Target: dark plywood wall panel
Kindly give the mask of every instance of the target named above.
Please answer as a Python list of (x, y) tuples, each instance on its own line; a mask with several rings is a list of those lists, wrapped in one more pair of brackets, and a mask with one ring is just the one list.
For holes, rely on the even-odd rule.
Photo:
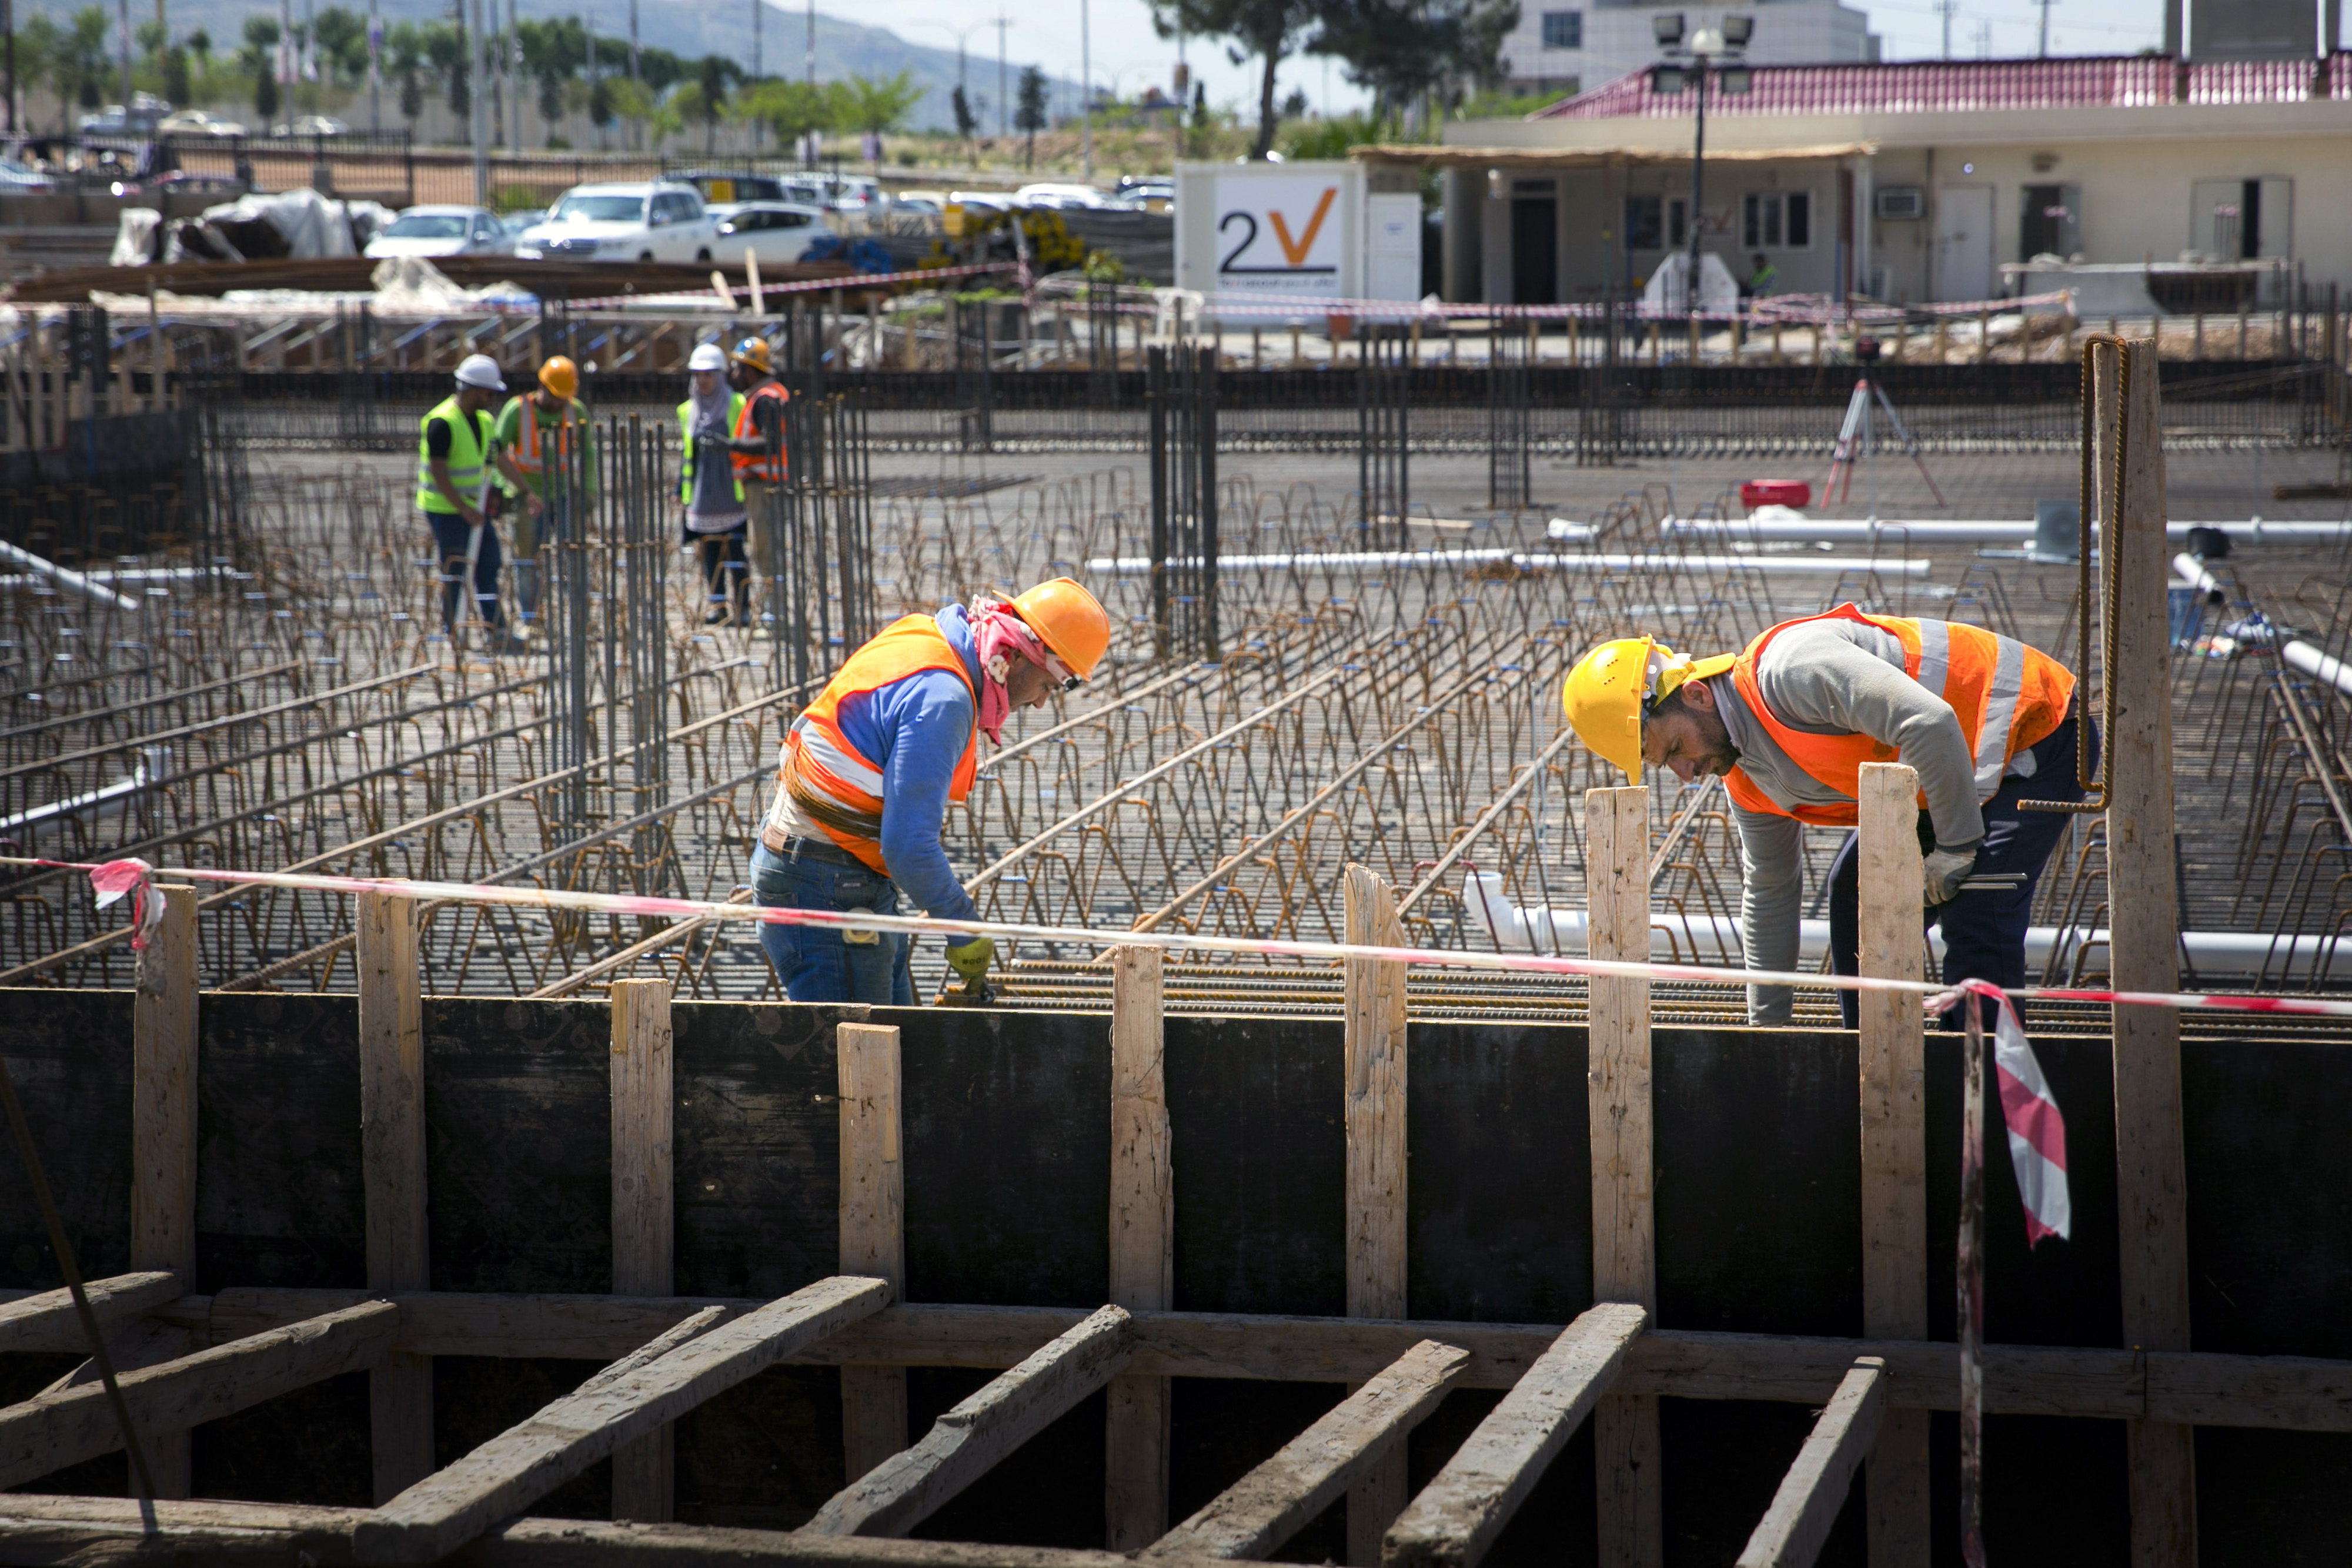
[[(0, 1046), (79, 1266), (87, 1279), (120, 1272), (127, 1266), (131, 1165), (130, 1141), (131, 993), (19, 991), (11, 993), (0, 1021)], [(13, 1138), (0, 1134), (0, 1288), (53, 1290), (64, 1278)]]
[(199, 1012), (197, 1246), (200, 1291), (235, 1284), (356, 1289), (367, 1284), (356, 1001), (352, 997), (216, 993), (204, 996)]

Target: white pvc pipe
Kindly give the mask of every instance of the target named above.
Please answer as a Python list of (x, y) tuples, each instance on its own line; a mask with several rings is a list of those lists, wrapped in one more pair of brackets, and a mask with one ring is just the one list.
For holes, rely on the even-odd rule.
[[(2290, 640), (2280, 645), (2281, 657), (2285, 664), (2333, 686), (2352, 697), (2352, 664), (2323, 651), (2315, 645), (2301, 640)], [(2223, 587), (2198, 558), (2184, 552), (2174, 557), (2172, 564), (2175, 574), (2186, 582), (2207, 593), (2223, 593)]]
[[(1219, 572), (1379, 570), (1387, 568), (1468, 567), (1509, 564), (1522, 571), (1544, 571), (1589, 567), (1605, 570), (1650, 570), (1751, 571), (1771, 575), (1831, 575), (1851, 571), (1911, 578), (1926, 578), (1931, 563), (1822, 556), (1756, 557), (1742, 556), (1599, 553), (1521, 553), (1501, 549), (1339, 552), (1319, 551), (1219, 556)], [(1148, 576), (1153, 563), (1148, 556), (1090, 558), (1087, 570), (1096, 575)], [(1198, 558), (1171, 558), (1167, 564), (1177, 570), (1196, 570)]]
[[(1690, 519), (1668, 517), (1661, 525), (1667, 533), (1769, 542), (1853, 542), (1856, 541), (2000, 543), (2032, 541), (2038, 534), (2035, 522), (2009, 520), (1786, 519), (1754, 521), (1744, 519)], [(2269, 521), (2251, 519), (2239, 521), (2167, 523), (2168, 538), (2185, 539), (2191, 528), (2212, 528), (2241, 543), (2328, 540), (2352, 536), (2352, 521)]]
[(126, 612), (136, 612), (141, 607), (141, 601), (117, 593), (98, 584), (81, 573), (64, 568), (4, 540), (0, 540), (0, 559), (50, 579), (61, 586), (80, 593), (102, 604), (109, 604)]
[[(2352, 977), (2352, 936), (2337, 939), (2321, 936), (2281, 937), (2231, 932), (2188, 932), (2180, 939), (2189, 967), (2219, 974), (2264, 973), (2273, 977), (2305, 977), (2326, 953), (2328, 977)], [(1474, 923), (1506, 950), (1581, 954), (1586, 950), (1586, 913), (1581, 910), (1510, 904), (1499, 873), (1471, 872), (1464, 891)], [(1651, 916), (1651, 958), (1661, 961), (1705, 962), (1713, 957), (1737, 963), (1741, 948), (1738, 920), (1727, 916), (1690, 916), (1670, 910), (1653, 910)], [(2040, 969), (2063, 943), (2065, 952), (2108, 946), (2108, 930), (2032, 926), (2025, 936), (2025, 961), (2029, 970)], [(1800, 921), (1800, 963), (1816, 964), (1829, 952), (1830, 925), (1825, 919)], [(1930, 936), (1930, 948), (1940, 961), (1944, 950), (1939, 933)]]

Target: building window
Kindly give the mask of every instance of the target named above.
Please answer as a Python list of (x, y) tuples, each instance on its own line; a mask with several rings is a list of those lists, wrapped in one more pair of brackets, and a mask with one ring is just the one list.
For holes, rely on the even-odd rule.
[(1686, 219), (1686, 202), (1683, 197), (1668, 199), (1666, 215), (1667, 243), (1669, 248), (1680, 249), (1685, 245), (1689, 234)]
[(1805, 192), (1791, 192), (1784, 195), (1786, 247), (1791, 249), (1809, 249), (1811, 244), (1811, 194)]
[(1628, 195), (1625, 204), (1625, 244), (1629, 251), (1651, 251), (1663, 249), (1663, 202), (1658, 195)]
[(2031, 262), (2038, 256), (2053, 255), (2063, 259), (2076, 254), (2082, 247), (2080, 219), (2081, 193), (2080, 185), (2038, 184), (2022, 187), (2020, 235), (2021, 261)]
[(1582, 48), (1582, 12), (1578, 10), (1544, 11), (1541, 15), (1541, 44), (1547, 49), (1579, 50)]
[(1783, 197), (1778, 193), (1751, 193), (1745, 196), (1743, 213), (1743, 247), (1751, 251), (1766, 247), (1778, 248), (1783, 246)]

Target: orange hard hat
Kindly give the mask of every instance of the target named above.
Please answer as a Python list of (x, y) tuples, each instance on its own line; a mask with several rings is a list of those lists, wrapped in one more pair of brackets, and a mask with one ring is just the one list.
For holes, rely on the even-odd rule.
[(742, 339), (730, 357), (738, 363), (748, 364), (763, 374), (773, 374), (769, 344), (765, 340), (755, 336)]
[(1084, 587), (1069, 578), (1058, 578), (1033, 587), (1012, 601), (1011, 605), (1050, 651), (1081, 678), (1089, 678), (1108, 646), (1110, 630), (1108, 617), (1098, 601)]
[(575, 398), (578, 387), (578, 371), (573, 361), (566, 356), (552, 356), (541, 366), (538, 375), (539, 382), (547, 392), (567, 402)]

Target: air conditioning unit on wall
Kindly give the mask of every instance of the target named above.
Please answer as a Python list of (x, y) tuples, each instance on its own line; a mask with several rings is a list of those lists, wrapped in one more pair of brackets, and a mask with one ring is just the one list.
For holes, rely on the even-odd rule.
[(1875, 195), (1876, 216), (1884, 220), (1917, 220), (1925, 217), (1926, 201), (1923, 188), (1915, 186), (1891, 186), (1879, 189)]

